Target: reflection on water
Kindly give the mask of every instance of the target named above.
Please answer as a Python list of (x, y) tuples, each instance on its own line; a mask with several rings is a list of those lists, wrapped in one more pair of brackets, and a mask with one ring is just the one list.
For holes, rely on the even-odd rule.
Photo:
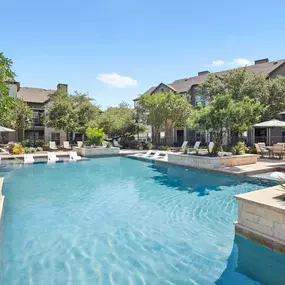
[(230, 285), (251, 284), (254, 280), (257, 284), (268, 285), (285, 285), (285, 278), (283, 272), (285, 272), (285, 256), (265, 247), (259, 245), (236, 234), (233, 249), (228, 261), (227, 267), (220, 278), (215, 284), (221, 285), (232, 284)]

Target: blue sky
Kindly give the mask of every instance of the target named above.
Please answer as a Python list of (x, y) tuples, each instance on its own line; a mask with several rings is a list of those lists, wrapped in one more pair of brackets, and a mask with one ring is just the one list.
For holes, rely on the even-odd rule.
[(117, 104), (123, 101), (130, 103), (139, 94), (160, 82), (169, 83), (176, 79), (197, 75), (198, 71), (206, 70), (215, 71), (228, 69), (261, 58), (278, 59), (285, 58), (285, 39), (284, 34), (285, 22), (283, 13), (285, 8), (285, 1), (231, 1), (151, 0), (84, 0), (78, 1), (52, 0), (46, 1), (30, 0), (2, 1), (0, 23), (1, 30), (0, 43), (0, 50), (14, 61), (13, 68), (22, 86), (38, 87), (54, 89), (58, 82), (69, 84), (69, 91), (89, 92), (91, 97), (104, 107)]

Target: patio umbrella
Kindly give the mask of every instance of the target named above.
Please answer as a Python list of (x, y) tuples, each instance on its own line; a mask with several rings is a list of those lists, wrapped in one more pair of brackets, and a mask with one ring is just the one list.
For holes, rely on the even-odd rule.
[(15, 130), (1, 126), (0, 127), (0, 133), (3, 132), (14, 132)]
[(254, 125), (254, 127), (264, 128), (268, 128), (281, 127), (281, 128), (284, 127), (285, 129), (285, 122), (283, 121), (278, 120), (274, 119), (273, 120), (262, 122)]

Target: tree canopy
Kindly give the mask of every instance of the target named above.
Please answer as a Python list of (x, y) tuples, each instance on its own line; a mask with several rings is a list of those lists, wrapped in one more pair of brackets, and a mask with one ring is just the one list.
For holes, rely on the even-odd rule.
[(285, 111), (285, 78), (280, 76), (276, 78), (268, 78), (262, 74), (252, 73), (248, 72), (246, 68), (247, 67), (225, 72), (219, 75), (214, 74), (210, 74), (205, 82), (199, 85), (197, 91), (197, 95), (202, 97), (209, 101), (210, 101), (216, 96), (220, 94), (232, 94), (232, 99), (237, 102), (242, 100), (246, 97), (252, 99), (256, 102), (260, 102), (265, 108), (263, 115), (259, 118), (262, 120), (269, 120), (277, 117), (279, 113)]
[(152, 126), (154, 136), (154, 140), (157, 144), (158, 139), (157, 134), (161, 131), (165, 131), (166, 140), (167, 140), (173, 128), (178, 127), (184, 126), (186, 122), (192, 111), (192, 107), (184, 96), (179, 95), (172, 92), (166, 93), (144, 94), (138, 101), (136, 106), (137, 112), (140, 118), (147, 124)]
[(110, 139), (129, 138), (145, 130), (143, 123), (136, 124), (136, 117), (135, 110), (128, 105), (128, 104), (123, 102), (117, 107), (110, 107), (104, 112), (100, 116), (98, 122), (98, 126), (103, 129)]
[(98, 106), (94, 105), (91, 98), (86, 94), (76, 92), (72, 95), (68, 95), (68, 93), (64, 90), (58, 90), (50, 96), (50, 100), (47, 105), (46, 122), (47, 126), (52, 127), (58, 130), (63, 130), (67, 132), (81, 132), (85, 133), (87, 128), (90, 121), (95, 119), (99, 114), (100, 110)]
[(14, 83), (14, 79), (15, 75), (13, 71), (11, 70), (13, 62), (9, 59), (5, 57), (3, 53), (0, 53), (0, 125), (17, 129), (25, 129), (31, 127), (32, 111), (28, 105), (20, 99), (9, 96), (9, 90), (6, 83)]
[(201, 104), (199, 107), (188, 120), (188, 124), (190, 128), (202, 130), (207, 130), (212, 136), (212, 140), (215, 145), (213, 152), (216, 155), (222, 145), (223, 137), (231, 131), (241, 133), (245, 131), (257, 121), (258, 121), (264, 110), (260, 102), (256, 102), (248, 97), (245, 97), (244, 100), (236, 102), (231, 94), (218, 94), (210, 100), (209, 106), (203, 107)]

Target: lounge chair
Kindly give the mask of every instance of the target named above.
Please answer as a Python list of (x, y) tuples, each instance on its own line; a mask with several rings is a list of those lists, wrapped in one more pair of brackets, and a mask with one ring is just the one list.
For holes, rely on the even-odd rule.
[(189, 141), (184, 141), (181, 147), (181, 151), (184, 151), (184, 148), (187, 146), (188, 142)]
[(273, 147), (273, 154), (274, 158), (276, 155), (279, 159), (283, 158), (284, 154), (284, 150), (283, 145), (279, 144), (274, 144)]
[(55, 142), (54, 141), (50, 141), (49, 146), (49, 148), (53, 150), (57, 150), (58, 149)]
[(283, 150), (285, 150), (285, 143), (277, 143), (277, 145), (283, 145)]
[(34, 160), (33, 155), (29, 154), (24, 154), (24, 162), (25, 164), (34, 163)]
[(151, 157), (149, 158), (156, 159), (160, 156), (161, 152), (160, 151), (156, 151), (152, 156), (148, 156)]
[(103, 141), (102, 144), (103, 147), (107, 147), (107, 144), (109, 144), (105, 141)]
[(48, 161), (46, 162), (51, 163), (55, 163), (60, 159), (56, 156), (55, 152), (49, 152), (47, 153), (48, 157)]
[(262, 158), (263, 157), (267, 155), (268, 157), (269, 155), (269, 150), (266, 149), (261, 147), (260, 146), (258, 143), (256, 143), (254, 144), (257, 151), (257, 154), (260, 154)]
[(68, 141), (64, 141), (63, 144), (63, 148), (67, 150), (70, 150), (71, 149), (70, 145)]
[(121, 148), (122, 147), (118, 142), (117, 140), (113, 140), (113, 144), (115, 148), (116, 147)]
[(83, 145), (83, 142), (81, 141), (77, 141), (77, 145), (80, 149)]
[(259, 148), (266, 148), (266, 144), (264, 143), (259, 143), (257, 144), (261, 147)]
[(193, 148), (196, 150), (198, 150), (200, 146), (201, 141), (196, 141)]
[(81, 160), (81, 156), (79, 156), (78, 157), (77, 152), (73, 151), (69, 153), (70, 161), (74, 161)]
[(145, 157), (150, 156), (153, 151), (151, 150), (149, 150), (145, 153), (138, 153), (133, 156), (141, 157)]
[(214, 142), (210, 142), (208, 146), (209, 153), (212, 153), (213, 151), (214, 146)]

